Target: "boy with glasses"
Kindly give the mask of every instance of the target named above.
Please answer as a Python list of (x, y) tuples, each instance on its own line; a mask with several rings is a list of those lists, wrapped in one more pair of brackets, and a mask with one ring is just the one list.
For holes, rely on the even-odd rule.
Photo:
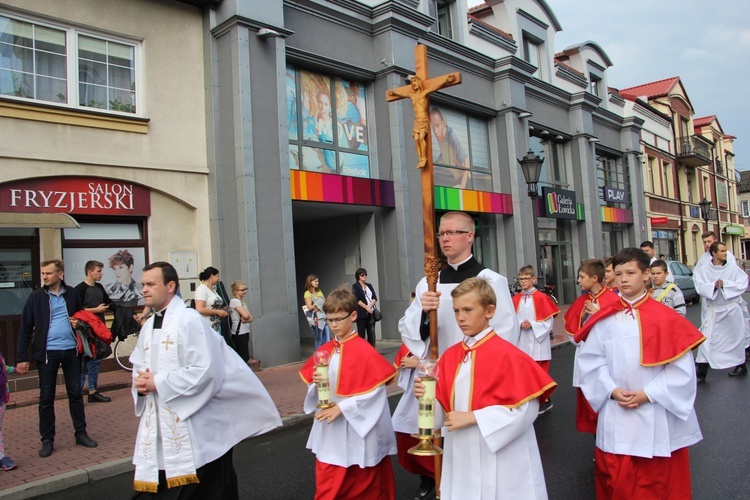
[[(520, 339), (518, 347), (532, 358), (549, 374), (551, 351), (550, 333), (553, 327), (554, 318), (560, 313), (558, 306), (545, 294), (538, 291), (534, 285), (537, 279), (533, 266), (527, 265), (519, 269), (518, 278), (522, 292), (512, 297), (520, 327)], [(539, 406), (539, 414), (543, 414), (552, 409), (552, 401), (548, 399)]]
[[(354, 327), (357, 316), (357, 300), (351, 290), (337, 289), (326, 298), (323, 308), (334, 339), (322, 345), (318, 350), (328, 353), (330, 360), (328, 367), (328, 381), (331, 392), (330, 400), (333, 406), (317, 411), (307, 445), (316, 456), (316, 499), (363, 498), (395, 499), (395, 483), (389, 455), (396, 454), (397, 449), (385, 387), (398, 372), (369, 343), (358, 335)], [(316, 384), (323, 379), (315, 369), (314, 356), (311, 356), (300, 371), (301, 378), (309, 386), (303, 410), (307, 413), (315, 412), (318, 401)]]

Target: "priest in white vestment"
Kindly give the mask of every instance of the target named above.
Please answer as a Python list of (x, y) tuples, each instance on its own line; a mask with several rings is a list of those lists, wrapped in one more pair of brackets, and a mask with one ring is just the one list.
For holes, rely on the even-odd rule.
[(696, 358), (698, 379), (705, 380), (709, 366), (715, 369), (734, 368), (730, 376), (744, 375), (747, 371), (745, 357), (745, 351), (750, 335), (750, 326), (746, 321), (747, 309), (742, 296), (748, 288), (748, 277), (746, 272), (728, 261), (726, 244), (717, 241), (710, 246), (710, 253), (713, 258), (696, 269), (695, 276), (696, 289), (703, 299), (706, 309), (700, 330), (708, 339), (699, 348)]
[(243, 439), (267, 432), (281, 425), (279, 413), (263, 385), (235, 352), (215, 333), (195, 310), (188, 308), (176, 294), (179, 281), (175, 270), (169, 263), (157, 262), (144, 268), (142, 277), (144, 302), (156, 312), (142, 328), (137, 346), (130, 359), (133, 365), (133, 393), (136, 414), (140, 420), (133, 461), (136, 467), (134, 485), (137, 498), (161, 498), (174, 496), (174, 488), (181, 489), (180, 498), (223, 499), (238, 498), (237, 479), (232, 464), (231, 449)]
[(403, 342), (414, 356), (423, 357), (426, 353), (424, 340), (429, 336), (428, 312), (436, 309), (438, 317), (438, 348), (440, 354), (463, 339), (463, 335), (457, 324), (453, 313), (451, 291), (460, 283), (469, 277), (480, 277), (487, 281), (492, 287), (497, 298), (497, 307), (496, 312), (490, 323), (497, 335), (514, 345), (518, 345), (520, 329), (508, 287), (508, 282), (505, 277), (485, 267), (474, 258), (472, 251), (475, 233), (475, 225), (473, 220), (468, 214), (458, 211), (445, 213), (440, 220), (438, 238), (441, 250), (447, 259), (447, 266), (440, 273), (437, 285), (437, 293), (428, 291), (427, 278), (422, 278), (416, 287), (415, 298), (399, 322), (399, 330)]

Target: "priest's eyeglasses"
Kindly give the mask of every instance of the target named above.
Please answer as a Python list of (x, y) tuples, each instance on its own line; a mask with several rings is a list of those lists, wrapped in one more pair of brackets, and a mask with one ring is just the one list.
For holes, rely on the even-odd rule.
[(352, 315), (350, 314), (348, 315), (343, 317), (337, 318), (326, 318), (326, 322), (331, 325), (336, 324), (343, 321), (347, 319)]
[(462, 230), (445, 230), (447, 231), (443, 231), (436, 233), (436, 237), (439, 239), (445, 236), (447, 236), (451, 238), (457, 235), (462, 234), (466, 234), (470, 233), (470, 231)]

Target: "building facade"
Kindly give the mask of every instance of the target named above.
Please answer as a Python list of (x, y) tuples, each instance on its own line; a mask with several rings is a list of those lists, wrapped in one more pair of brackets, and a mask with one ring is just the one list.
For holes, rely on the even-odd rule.
[(14, 360), (21, 309), (29, 293), (40, 286), (40, 261), (63, 257), (67, 284), (74, 286), (84, 279), (84, 262), (99, 259), (105, 265), (103, 284), (116, 300), (136, 308), (143, 303), (140, 288), (141, 268), (150, 261), (169, 260), (178, 265), (184, 292), (189, 292), (199, 267), (211, 264), (206, 136), (202, 9), (185, 3), (163, 0), (49, 2), (41, 0), (1, 0), (0, 5), (0, 195), (0, 343), (10, 364)]

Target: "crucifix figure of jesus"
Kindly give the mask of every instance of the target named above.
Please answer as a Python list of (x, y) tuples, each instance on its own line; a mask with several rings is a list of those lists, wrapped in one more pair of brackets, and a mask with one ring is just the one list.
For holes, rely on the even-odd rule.
[(410, 84), (399, 88), (388, 90), (386, 96), (387, 102), (407, 98), (412, 100), (414, 112), (414, 121), (413, 136), (418, 156), (418, 167), (423, 168), (432, 163), (429, 155), (431, 148), (430, 124), (429, 95), (440, 89), (461, 83), (461, 74), (456, 72), (428, 79), (427, 70), (427, 61), (426, 46), (418, 45), (415, 50), (416, 74), (410, 77)]

